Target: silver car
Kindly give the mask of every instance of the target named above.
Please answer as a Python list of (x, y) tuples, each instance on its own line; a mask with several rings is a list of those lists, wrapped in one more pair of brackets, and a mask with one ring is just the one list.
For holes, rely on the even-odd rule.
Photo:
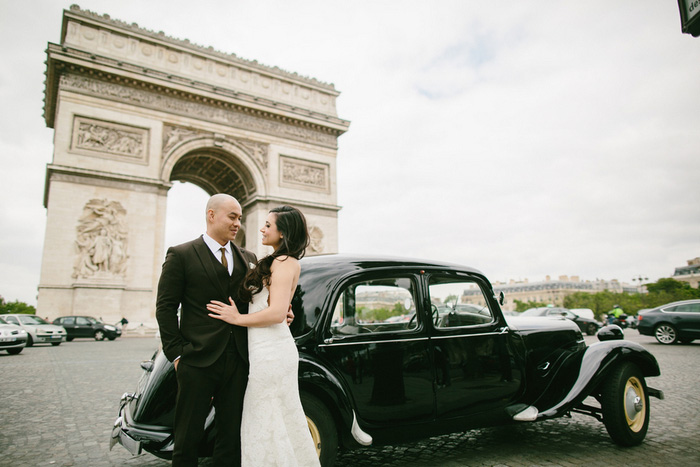
[(0, 315), (0, 350), (5, 350), (12, 355), (17, 355), (23, 350), (26, 345), (28, 338), (27, 332), (19, 326), (7, 323)]
[(7, 323), (19, 326), (26, 331), (28, 335), (26, 344), (28, 347), (39, 343), (49, 343), (55, 346), (59, 345), (66, 340), (66, 330), (61, 326), (57, 326), (49, 323), (43, 319), (35, 315), (23, 314), (7, 314), (2, 317)]

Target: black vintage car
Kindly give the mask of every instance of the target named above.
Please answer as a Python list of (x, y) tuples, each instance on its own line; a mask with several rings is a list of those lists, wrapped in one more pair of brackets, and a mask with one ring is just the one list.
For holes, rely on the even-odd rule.
[[(579, 412), (602, 420), (613, 441), (624, 446), (640, 444), (646, 436), (650, 413), (649, 396), (664, 398), (661, 391), (647, 387), (645, 378), (661, 374), (655, 358), (639, 344), (623, 340), (622, 330), (615, 326), (604, 327), (598, 334), (600, 342), (587, 347), (579, 327), (568, 319), (526, 318), (509, 317), (506, 321), (488, 280), (477, 270), (455, 265), (400, 259), (379, 259), (330, 255), (303, 259), (299, 284), (292, 303), (296, 318), (291, 326), (300, 355), (299, 387), (309, 426), (324, 467), (332, 465), (338, 449), (385, 444), (497, 424), (529, 423)], [(172, 428), (176, 383), (172, 366), (159, 351), (150, 360), (141, 364), (145, 370), (135, 392), (124, 394), (112, 434), (112, 446), (119, 442), (136, 455), (144, 450), (167, 459), (172, 453)], [(200, 449), (203, 456), (210, 454), (215, 433), (211, 425)], [(480, 301), (463, 291), (481, 291)]]

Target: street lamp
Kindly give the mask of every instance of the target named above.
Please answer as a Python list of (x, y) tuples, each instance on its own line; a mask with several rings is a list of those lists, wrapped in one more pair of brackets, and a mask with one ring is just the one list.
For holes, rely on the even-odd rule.
[(638, 275), (638, 276), (632, 278), (633, 281), (638, 281), (638, 289), (640, 293), (643, 292), (644, 292), (644, 286), (643, 281), (648, 281), (648, 277), (643, 277), (642, 275)]

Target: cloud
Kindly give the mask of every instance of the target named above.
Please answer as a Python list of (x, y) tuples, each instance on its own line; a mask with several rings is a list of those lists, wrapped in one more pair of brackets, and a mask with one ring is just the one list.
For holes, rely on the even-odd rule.
[[(678, 7), (671, 2), (653, 2), (640, 9), (636, 1), (524, 2), (400, 1), (374, 2), (307, 1), (303, 2), (205, 1), (82, 1), (81, 7), (205, 46), (335, 84), (341, 93), (337, 104), (339, 117), (353, 121), (348, 133), (340, 137), (338, 159), (339, 246), (341, 251), (423, 257), (467, 264), (486, 271), (492, 280), (579, 274), (583, 279), (668, 276), (688, 259), (700, 255), (700, 197), (696, 84), (700, 71), (699, 40), (680, 33)], [(0, 96), (6, 104), (0, 116), (0, 153), (5, 191), (0, 199), (4, 240), (0, 252), (1, 295), (33, 302), (39, 275), (45, 213), (42, 206), (45, 163), (51, 162), (52, 134), (42, 121), (43, 78), (46, 42), (60, 42), (61, 2), (35, 0), (0, 4), (3, 68), (0, 72)], [(169, 200), (167, 243), (183, 240), (202, 228), (195, 187), (175, 185)]]

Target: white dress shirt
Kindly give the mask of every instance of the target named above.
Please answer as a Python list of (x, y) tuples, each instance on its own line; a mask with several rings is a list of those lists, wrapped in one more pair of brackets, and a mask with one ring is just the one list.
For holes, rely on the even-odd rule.
[[(222, 246), (217, 241), (213, 239), (206, 233), (203, 234), (203, 239), (208, 247), (212, 252), (219, 262), (221, 262), (221, 251)], [(233, 270), (234, 263), (232, 251), (230, 242), (227, 242), (223, 248), (225, 248), (225, 253), (228, 265), (228, 270), (230, 276)]]

